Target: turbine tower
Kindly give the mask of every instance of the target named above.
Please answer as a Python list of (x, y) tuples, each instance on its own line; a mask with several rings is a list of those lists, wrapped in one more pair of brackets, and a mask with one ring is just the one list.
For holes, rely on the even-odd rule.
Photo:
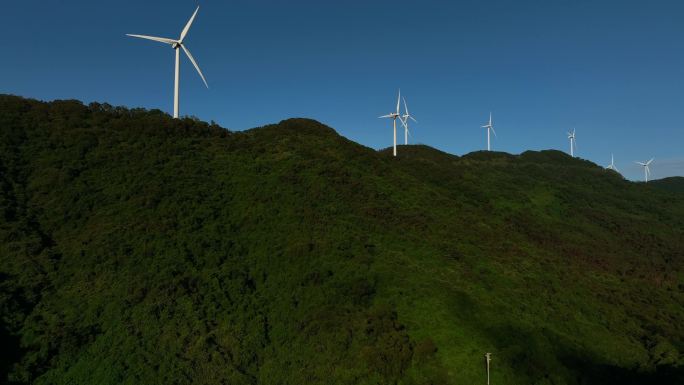
[(487, 385), (491, 384), (490, 383), (490, 367), (491, 357), (491, 353), (488, 352), (486, 353), (485, 354), (486, 372), (487, 376)]
[(494, 135), (496, 138), (496, 133), (493, 127), (492, 118), (492, 114), (490, 111), (489, 119), (488, 123), (480, 127), (482, 128), (486, 128), (487, 130), (487, 151), (491, 151), (490, 140), (490, 130)]
[(645, 180), (646, 184), (648, 182), (648, 178), (650, 175), (650, 170), (649, 166), (654, 159), (655, 158), (651, 158), (649, 161), (645, 162), (634, 162), (644, 167), (645, 176)]
[(574, 127), (572, 133), (569, 132), (567, 133), (569, 141), (570, 141), (570, 153), (571, 157), (574, 157), (574, 152), (576, 148), (576, 135)]
[(179, 92), (180, 70), (180, 49), (182, 49), (194, 66), (207, 88), (209, 87), (198, 65), (188, 49), (186, 47), (183, 42), (199, 10), (199, 5), (187, 23), (181, 33), (179, 39), (174, 39), (132, 34), (127, 34), (127, 36), (151, 40), (171, 45), (171, 46), (175, 51), (175, 72), (174, 95), (174, 111), (173, 118), (179, 118)]
[(417, 120), (409, 113), (407, 105), (405, 98), (403, 98), (404, 105), (405, 107), (405, 112), (403, 116), (402, 114), (402, 118), (401, 121), (405, 129), (405, 145), (409, 144), (408, 143), (408, 137), (410, 134), (408, 126), (408, 119), (410, 119), (417, 123)]
[(397, 152), (397, 139), (396, 120), (398, 117), (401, 121), (400, 108), (400, 106), (401, 94), (399, 89), (399, 95), (397, 101), (396, 108), (396, 112), (393, 112), (389, 114), (378, 117), (381, 118), (389, 118), (393, 120), (394, 139), (393, 146), (393, 154), (396, 158)]
[(619, 173), (619, 171), (614, 164), (614, 158), (612, 153), (611, 156), (611, 161), (610, 165), (607, 166), (606, 169), (609, 169)]

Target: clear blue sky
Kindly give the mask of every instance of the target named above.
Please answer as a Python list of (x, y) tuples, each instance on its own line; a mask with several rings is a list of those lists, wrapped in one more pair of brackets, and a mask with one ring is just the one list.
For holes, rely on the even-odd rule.
[(198, 3), (202, 7), (186, 41), (210, 84), (207, 91), (187, 59), (181, 61), (181, 113), (211, 120), (236, 131), (295, 117), (310, 117), (328, 124), (346, 137), (376, 149), (391, 146), (391, 122), (376, 117), (391, 112), (400, 87), (419, 123), (413, 127), (414, 140), (458, 155), (481, 149), (486, 145), (483, 125), (491, 109), (498, 135), (493, 149), (514, 153), (532, 149), (569, 149), (565, 131), (577, 127), (578, 155), (605, 166), (614, 152), (617, 166), (630, 180), (644, 177), (633, 161), (654, 158), (653, 178), (684, 174), (684, 2), (672, 0), (652, 1), (437, 1), (207, 0), (201, 1), (91, 1), (23, 0), (4, 3), (0, 15), (0, 32), (4, 38), (0, 68), (0, 92), (47, 100), (71, 98), (172, 111), (173, 51), (167, 45), (125, 37), (127, 32), (176, 38)]

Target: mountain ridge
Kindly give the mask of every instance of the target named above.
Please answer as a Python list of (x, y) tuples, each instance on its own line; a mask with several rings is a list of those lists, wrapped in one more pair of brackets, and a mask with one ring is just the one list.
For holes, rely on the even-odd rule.
[(680, 192), (678, 193), (684, 192), (684, 177), (669, 177), (650, 181), (649, 183), (651, 183), (657, 187), (663, 189), (673, 192)]
[(0, 367), (12, 383), (331, 383), (455, 384), (482, 381), (482, 354), (494, 352), (493, 377), (506, 383), (607, 384), (614, 383), (677, 383), (682, 380), (683, 323), (684, 201), (681, 195), (624, 179), (592, 163), (552, 151), (511, 154), (472, 153), (460, 157), (423, 146), (401, 147), (397, 158), (350, 141), (319, 122), (298, 118), (237, 133), (192, 119), (175, 120), (160, 112), (67, 101), (46, 103), (0, 95), (0, 205), (2, 341), (16, 348), (4, 358)]

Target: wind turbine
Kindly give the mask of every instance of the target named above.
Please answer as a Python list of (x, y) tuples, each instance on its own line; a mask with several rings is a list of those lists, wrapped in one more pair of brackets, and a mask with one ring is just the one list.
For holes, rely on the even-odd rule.
[(402, 117), (401, 121), (404, 126), (405, 130), (405, 145), (409, 144), (408, 143), (408, 135), (410, 134), (408, 126), (408, 119), (410, 119), (417, 123), (417, 120), (409, 113), (407, 105), (405, 98), (403, 98), (403, 100), (405, 108), (405, 112), (403, 116)]
[(208, 85), (198, 65), (188, 49), (186, 47), (183, 42), (199, 10), (199, 5), (187, 23), (181, 33), (179, 39), (174, 39), (132, 34), (125, 34), (128, 36), (155, 41), (171, 45), (175, 52), (175, 73), (174, 96), (174, 118), (179, 118), (179, 92), (180, 70), (180, 49), (182, 49), (192, 63), (208, 89)]
[(650, 174), (650, 170), (649, 166), (654, 159), (655, 158), (651, 158), (650, 160), (644, 163), (645, 162), (634, 162), (644, 167), (645, 177), (645, 182), (648, 182), (648, 178)]
[(619, 173), (619, 171), (614, 164), (614, 158), (612, 153), (611, 156), (611, 161), (610, 165), (607, 166), (606, 169), (609, 169)]
[(397, 139), (396, 120), (398, 117), (401, 121), (400, 108), (400, 106), (401, 94), (399, 89), (399, 95), (397, 101), (396, 108), (396, 112), (381, 116), (378, 118), (389, 118), (393, 120), (394, 139), (393, 150), (393, 154), (396, 158), (397, 152)]
[(568, 132), (567, 134), (570, 141), (570, 151), (571, 157), (574, 157), (574, 151), (576, 148), (576, 135), (574, 127), (572, 133)]
[(489, 353), (485, 353), (486, 370), (487, 376), (487, 385), (491, 384), (490, 383), (490, 367), (491, 357), (491, 353), (487, 352)]
[(496, 138), (496, 133), (493, 127), (492, 120), (492, 114), (490, 111), (489, 119), (488, 123), (480, 127), (482, 128), (486, 128), (487, 130), (487, 151), (491, 151), (490, 142), (490, 131), (493, 133)]

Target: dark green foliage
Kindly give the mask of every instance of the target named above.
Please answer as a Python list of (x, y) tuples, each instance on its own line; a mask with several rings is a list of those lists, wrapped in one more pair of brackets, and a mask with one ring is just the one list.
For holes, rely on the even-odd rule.
[(668, 177), (670, 178), (665, 178), (649, 182), (653, 186), (667, 190), (673, 192), (684, 193), (684, 177)]
[(649, 184), (627, 182), (615, 173), (556, 151), (529, 152), (519, 155), (479, 152), (457, 157), (423, 146), (401, 146), (398, 158), (357, 145), (317, 122), (299, 118), (244, 132), (234, 132), (190, 118), (175, 120), (160, 112), (67, 101), (47, 103), (0, 95), (0, 371), (9, 384), (471, 384), (484, 382), (483, 353), (492, 351), (492, 384), (539, 384), (681, 383), (684, 361), (684, 197)]

